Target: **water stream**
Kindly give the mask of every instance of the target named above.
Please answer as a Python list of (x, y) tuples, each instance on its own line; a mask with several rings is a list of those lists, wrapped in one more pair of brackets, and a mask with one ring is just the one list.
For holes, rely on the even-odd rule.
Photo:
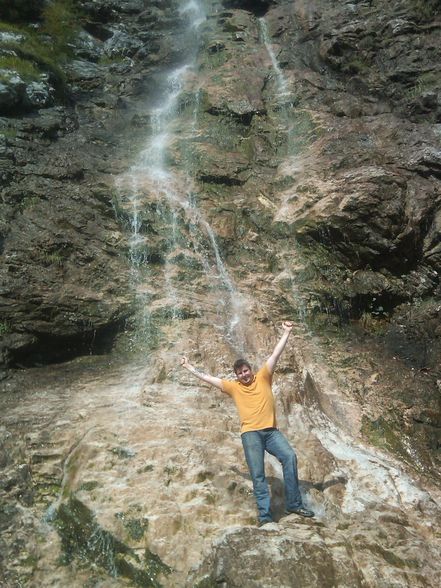
[(266, 21), (264, 17), (260, 17), (258, 21), (261, 38), (264, 45), (270, 58), (275, 77), (277, 90), (276, 99), (280, 103), (284, 98), (289, 98), (290, 95), (288, 87), (288, 83), (279, 64), (270, 38)]
[[(193, 180), (191, 145), (198, 133), (198, 118), (200, 106), (200, 89), (197, 84), (196, 60), (200, 39), (200, 29), (206, 18), (202, 3), (192, 0), (182, 4), (179, 11), (186, 30), (186, 61), (164, 75), (165, 80), (163, 93), (150, 111), (151, 133), (137, 161), (126, 174), (118, 178), (117, 183), (121, 201), (131, 219), (130, 256), (133, 278), (141, 311), (137, 330), (143, 339), (149, 341), (152, 322), (150, 307), (152, 292), (148, 285), (152, 278), (148, 231), (143, 227), (147, 209), (154, 210), (153, 222), (167, 232), (162, 252), (162, 295), (167, 317), (174, 320), (189, 312), (201, 316), (205, 310), (191, 294), (191, 284), (176, 278), (176, 261), (179, 256), (190, 258), (194, 256), (202, 269), (208, 287), (216, 291), (218, 319), (227, 342), (239, 353), (244, 350), (244, 334), (242, 326), (246, 305), (224, 264), (215, 233), (197, 203), (198, 195)], [(158, 299), (159, 282), (155, 282), (155, 298)]]
[[(297, 166), (295, 159), (298, 149), (295, 136), (292, 131), (292, 97), (289, 88), (288, 82), (278, 61), (270, 36), (265, 18), (261, 16), (258, 20), (261, 41), (264, 45), (267, 53), (270, 59), (272, 70), (272, 79), (275, 81), (273, 98), (272, 115), (281, 127), (286, 147), (286, 154), (281, 163), (279, 169), (288, 168)], [(297, 309), (297, 313), (300, 320), (300, 324), (307, 329), (307, 322), (308, 310), (298, 284), (295, 276), (291, 268), (293, 264), (293, 253), (296, 258), (300, 257), (296, 241), (293, 242), (294, 251), (291, 251), (284, 256), (282, 260), (285, 269), (282, 276), (278, 278), (289, 282), (291, 291), (291, 295)]]

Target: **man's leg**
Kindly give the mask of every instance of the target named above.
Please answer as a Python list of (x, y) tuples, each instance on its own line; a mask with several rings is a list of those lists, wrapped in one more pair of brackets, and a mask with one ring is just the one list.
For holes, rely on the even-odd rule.
[(242, 434), (241, 437), (247, 463), (253, 484), (253, 488), (258, 510), (259, 522), (273, 521), (270, 509), (270, 497), (268, 485), (265, 477), (264, 464), (265, 443), (262, 434), (258, 431), (250, 431)]
[(266, 450), (277, 458), (282, 465), (284, 481), (286, 508), (287, 511), (295, 511), (303, 508), (302, 500), (299, 489), (296, 454), (287, 440), (279, 430), (275, 429), (268, 433), (266, 439)]

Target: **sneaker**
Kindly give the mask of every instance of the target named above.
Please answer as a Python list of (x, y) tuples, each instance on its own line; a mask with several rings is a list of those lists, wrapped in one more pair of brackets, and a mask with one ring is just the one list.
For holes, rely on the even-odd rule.
[(285, 513), (286, 515), (295, 514), (299, 515), (303, 517), (310, 518), (315, 516), (314, 512), (306, 508), (302, 507), (299, 507), (301, 508), (290, 510), (286, 510)]
[(266, 519), (258, 522), (258, 527), (262, 527), (271, 523), (273, 523), (274, 522), (270, 519)]

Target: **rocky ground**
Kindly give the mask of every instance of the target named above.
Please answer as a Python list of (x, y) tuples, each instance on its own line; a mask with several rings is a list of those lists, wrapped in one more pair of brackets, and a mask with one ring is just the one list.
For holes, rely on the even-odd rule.
[[(440, 136), (439, 7), (435, 1), (302, 2), (228, 0), (205, 3), (79, 1), (81, 29), (68, 41), (74, 54), (62, 65), (66, 75), (61, 96), (55, 70), (39, 80), (17, 82), (9, 73), (0, 77), (2, 202), (2, 355), (4, 364), (1, 463), (5, 473), (1, 487), (3, 541), (0, 568), (6, 585), (157, 586), (436, 586), (440, 570), (440, 285)], [(279, 465), (268, 462), (277, 527), (257, 530), (251, 488), (242, 455), (233, 406), (177, 368), (181, 353), (211, 373), (228, 377), (231, 361), (244, 352), (259, 366), (275, 344), (280, 319), (295, 319), (295, 335), (280, 365), (276, 388), (280, 425), (298, 450), (304, 499), (318, 512), (313, 522), (284, 517)], [(12, 48), (1, 26), (0, 56)]]
[[(169, 330), (178, 340), (169, 350), (151, 356), (144, 364), (118, 365), (116, 358), (79, 360), (53, 368), (32, 368), (3, 389), (2, 463), (3, 467), (2, 567), (5, 585), (142, 586), (293, 586), (430, 586), (438, 584), (440, 546), (439, 488), (415, 479), (397, 459), (361, 442), (332, 423), (315, 404), (295, 402), (310, 393), (311, 382), (305, 364), (309, 355), (300, 329), (294, 337), (279, 368), (275, 384), (280, 426), (295, 446), (299, 457), (299, 475), (306, 504), (315, 510), (316, 518), (307, 521), (292, 515), (285, 518), (280, 466), (270, 459), (267, 464), (276, 524), (260, 529), (256, 525), (254, 500), (239, 438), (237, 418), (231, 402), (220, 393), (198, 384), (176, 364), (190, 343), (193, 356), (209, 357), (220, 362), (230, 355), (220, 336), (218, 342), (210, 340), (211, 331), (190, 320)], [(335, 389), (332, 395), (333, 408), (345, 414), (355, 427), (358, 408)], [(266, 328), (255, 334), (259, 337), (272, 335)]]

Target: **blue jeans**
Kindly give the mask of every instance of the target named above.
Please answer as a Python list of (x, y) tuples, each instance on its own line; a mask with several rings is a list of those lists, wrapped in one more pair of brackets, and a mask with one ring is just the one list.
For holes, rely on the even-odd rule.
[(302, 500), (299, 489), (296, 454), (283, 434), (275, 428), (244, 432), (241, 437), (246, 459), (253, 483), (253, 488), (258, 510), (259, 520), (264, 521), (272, 520), (270, 505), (270, 495), (267, 481), (265, 477), (264, 460), (265, 450), (276, 457), (282, 465), (284, 482), (286, 510), (294, 510), (303, 507)]

